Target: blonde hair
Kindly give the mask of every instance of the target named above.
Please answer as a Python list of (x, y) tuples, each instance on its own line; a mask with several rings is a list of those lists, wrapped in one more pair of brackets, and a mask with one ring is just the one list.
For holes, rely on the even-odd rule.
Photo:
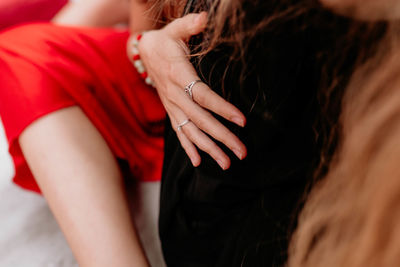
[(349, 266), (354, 267), (368, 266), (391, 267), (400, 265), (400, 113), (400, 50), (397, 25), (393, 25), (375, 56), (356, 70), (347, 88), (343, 101), (343, 111), (341, 117), (343, 131), (339, 148), (332, 162), (327, 176), (314, 187), (301, 214), (298, 227), (291, 244), (289, 262), (289, 266), (297, 267), (338, 266), (345, 267)]

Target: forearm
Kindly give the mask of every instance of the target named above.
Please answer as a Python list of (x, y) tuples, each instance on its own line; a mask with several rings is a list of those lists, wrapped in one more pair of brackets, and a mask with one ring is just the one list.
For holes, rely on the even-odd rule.
[(133, 227), (124, 193), (122, 181), (113, 179), (104, 179), (100, 182), (98, 177), (93, 177), (87, 176), (86, 180), (74, 181), (71, 177), (71, 181), (65, 182), (59, 180), (53, 181), (42, 181), (42, 187), (47, 200), (69, 243), (81, 267), (102, 267), (115, 266), (120, 267), (147, 266), (147, 261), (144, 256), (138, 237)]
[(131, 220), (127, 202), (125, 195), (123, 181), (116, 161), (112, 153), (98, 131), (79, 108), (75, 107), (58, 111), (40, 119), (23, 132), (20, 138), (21, 147), (29, 165), (76, 258), (82, 267), (107, 267), (112, 266), (121, 267), (148, 266), (146, 259), (140, 245)]
[(119, 23), (127, 23), (129, 14), (129, 4), (128, 0), (83, 0), (76, 2), (70, 2), (54, 17), (52, 21), (58, 24), (73, 25), (97, 27), (103, 27), (112, 26)]

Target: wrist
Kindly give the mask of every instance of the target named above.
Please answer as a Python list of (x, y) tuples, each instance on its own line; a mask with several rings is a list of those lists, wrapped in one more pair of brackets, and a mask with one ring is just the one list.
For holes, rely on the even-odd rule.
[(137, 71), (145, 82), (147, 84), (154, 87), (155, 86), (153, 81), (149, 76), (147, 71), (141, 58), (139, 50), (139, 43), (142, 37), (145, 32), (141, 32), (143, 33), (135, 34), (131, 35), (131, 36), (128, 41), (127, 46), (127, 51), (128, 57), (131, 62), (136, 69)]

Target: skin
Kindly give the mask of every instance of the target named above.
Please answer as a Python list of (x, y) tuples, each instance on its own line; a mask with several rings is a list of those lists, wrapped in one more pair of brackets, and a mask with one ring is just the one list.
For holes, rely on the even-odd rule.
[[(37, 120), (24, 130), (19, 139), (20, 145), (27, 162), (66, 238), (80, 266), (87, 267), (115, 266), (140, 267), (149, 265), (139, 241), (131, 219), (121, 174), (113, 154), (99, 132), (85, 115), (79, 107), (72, 107), (54, 112)], [(101, 7), (92, 9), (90, 14), (80, 12), (94, 6), (97, 0), (83, 2), (82, 10), (78, 5), (73, 4), (63, 10), (61, 14), (55, 18), (55, 22), (60, 23), (88, 26), (96, 26), (107, 25), (124, 20), (124, 14), (111, 20), (101, 21), (105, 14), (105, 6), (116, 3), (112, 0), (102, 0)]]
[[(194, 166), (198, 166), (202, 162), (197, 149), (201, 149), (207, 153), (225, 170), (230, 167), (230, 158), (205, 133), (219, 141), (232, 150), (239, 159), (246, 157), (247, 151), (244, 144), (224, 126), (211, 115), (212, 112), (242, 127), (246, 126), (246, 118), (238, 109), (211, 90), (205, 83), (197, 83), (193, 88), (193, 102), (182, 89), (193, 80), (200, 80), (195, 70), (188, 60), (188, 49), (185, 42), (191, 37), (203, 31), (207, 22), (206, 12), (200, 14), (190, 14), (182, 18), (177, 19), (161, 29), (148, 32), (144, 35), (139, 43), (140, 54), (148, 73), (155, 83), (157, 91), (180, 141), (182, 146), (191, 160)], [(191, 122), (182, 127), (182, 131), (177, 131), (177, 125), (189, 118)]]
[[(106, 143), (78, 106), (57, 111), (34, 122), (22, 133), (19, 140), (25, 157), (76, 257), (81, 266), (149, 266), (144, 254), (131, 221), (121, 175), (115, 159)], [(190, 82), (199, 78), (187, 59), (188, 49), (184, 43), (189, 37), (203, 31), (206, 21), (206, 14), (193, 14), (177, 20), (162, 29), (147, 33), (142, 39), (139, 46), (140, 53), (150, 75), (156, 83), (157, 90), (175, 129), (179, 123), (190, 117), (191, 122), (176, 133), (194, 166), (198, 166), (201, 160), (196, 148), (206, 151), (218, 162), (223, 170), (230, 167), (230, 159), (204, 132), (219, 140), (229, 148), (241, 159), (246, 156), (246, 149), (241, 141), (210, 115), (211, 111), (241, 126), (245, 125), (245, 117), (240, 111), (217, 95), (203, 83), (197, 84), (193, 89), (193, 102), (188, 98), (182, 88)], [(107, 26), (128, 20), (126, 1), (115, 2), (111, 0), (87, 1), (79, 3), (71, 3), (55, 17), (54, 22), (63, 24), (93, 26)], [(373, 0), (364, 1), (322, 0), (323, 4), (341, 14), (354, 16), (361, 19), (397, 18), (399, 13), (396, 0), (385, 0), (385, 4), (375, 5)], [(150, 6), (143, 2), (132, 1), (130, 6), (131, 32), (138, 32), (155, 28), (155, 23), (148, 11)], [(373, 8), (376, 12), (370, 13)]]
[[(192, 14), (184, 18), (178, 19), (161, 29), (150, 31), (143, 36), (139, 44), (140, 54), (149, 75), (156, 84), (156, 88), (170, 118), (175, 131), (179, 124), (189, 118), (191, 122), (182, 127), (182, 131), (176, 131), (181, 144), (191, 160), (194, 166), (198, 166), (201, 161), (197, 149), (201, 149), (209, 154), (218, 162), (222, 169), (227, 169), (230, 165), (230, 159), (204, 132), (210, 135), (227, 146), (242, 160), (247, 154), (246, 148), (242, 142), (221, 124), (212, 117), (209, 110), (240, 126), (244, 126), (246, 122), (244, 115), (236, 108), (221, 98), (203, 83), (198, 83), (193, 89), (193, 101), (189, 100), (182, 90), (190, 82), (198, 79), (196, 72), (187, 59), (188, 50), (185, 42), (192, 36), (204, 30), (207, 21), (205, 14), (196, 15)], [(370, 0), (321, 0), (322, 4), (340, 14), (350, 16), (362, 20), (396, 19), (400, 17), (400, 0), (384, 0), (380, 1)], [(140, 26), (131, 27), (132, 32), (140, 32), (144, 30), (149, 30), (154, 23), (151, 18), (135, 24)], [(137, 13), (148, 12), (149, 5), (145, 3), (140, 4), (141, 9), (132, 9), (132, 18), (144, 18)]]
[(116, 0), (112, 1), (108, 0), (80, 0), (82, 1), (69, 2), (52, 20), (54, 23), (66, 25), (101, 27), (114, 25), (120, 23), (127, 23), (129, 16), (129, 1), (123, 0)]
[[(206, 109), (219, 111), (217, 105), (208, 102), (218, 101), (216, 97), (203, 98), (206, 94), (210, 94), (210, 90), (204, 85), (194, 87), (194, 101), (199, 104), (199, 109), (193, 108), (194, 103), (183, 100), (182, 88), (189, 82), (197, 79), (197, 75), (188, 62), (186, 55), (188, 50), (184, 43), (190, 35), (201, 32), (201, 17), (197, 22), (196, 17), (192, 17), (192, 21), (183, 18), (182, 31), (177, 30), (177, 28), (170, 29), (177, 20), (161, 30), (153, 31), (144, 35), (139, 46), (140, 53), (148, 72), (157, 85), (158, 92), (171, 119), (171, 122), (175, 129), (178, 124), (188, 118), (193, 122), (182, 128), (183, 132), (177, 132), (178, 137), (195, 166), (200, 162), (194, 143), (199, 148), (205, 150), (219, 162), (225, 160), (213, 143), (201, 143), (202, 137), (193, 132), (202, 130), (210, 133), (214, 130), (222, 134), (221, 128), (210, 119), (202, 115)], [(387, 20), (394, 20), (400, 18), (400, 1), (394, 0), (321, 0), (322, 4), (339, 14), (366, 21)], [(234, 108), (224, 108), (219, 114), (227, 112), (226, 119), (233, 121), (231, 116), (236, 113)], [(234, 140), (229, 134), (227, 139), (222, 138), (224, 143), (233, 150), (233, 147), (229, 145), (229, 139)], [(222, 168), (226, 167), (227, 162), (220, 164)], [(169, 57), (169, 62), (161, 60)], [(205, 127), (207, 123), (211, 124), (210, 128)], [(232, 144), (240, 144), (233, 140)], [(215, 134), (216, 140), (219, 134)]]
[[(29, 166), (61, 228), (80, 266), (148, 266), (148, 262), (141, 247), (130, 216), (123, 183), (119, 168), (111, 151), (99, 132), (85, 115), (80, 108), (76, 107), (59, 110), (37, 120), (24, 130), (19, 139), (20, 145)], [(245, 126), (245, 117), (240, 111), (217, 95), (204, 84), (197, 84), (193, 90), (194, 103), (187, 97), (182, 88), (191, 81), (199, 78), (187, 60), (187, 50), (185, 42), (189, 37), (202, 31), (206, 22), (205, 14), (194, 14), (175, 21), (161, 30), (153, 32), (144, 38), (143, 42), (143, 57), (148, 59), (152, 56), (150, 43), (156, 42), (158, 46), (152, 47), (164, 52), (155, 60), (159, 65), (144, 60), (157, 85), (159, 93), (174, 126), (188, 117), (193, 121), (176, 134), (195, 166), (200, 165), (200, 159), (195, 146), (207, 152), (225, 169), (229, 168), (230, 159), (204, 132), (223, 142), (227, 146), (240, 158), (246, 157), (246, 149), (241, 141), (210, 115), (207, 109), (241, 126)], [(115, 4), (114, 0), (103, 0), (100, 4), (95, 0), (88, 0), (80, 7), (76, 4), (71, 4), (54, 19), (55, 23), (86, 26), (108, 26), (127, 19), (123, 11), (117, 17), (109, 18), (111, 3)], [(154, 20), (149, 14), (149, 5), (141, 1), (132, 1), (130, 6), (131, 32), (138, 32), (156, 27)], [(157, 74), (160, 67), (170, 71), (166, 73)], [(164, 41), (168, 48), (160, 46)], [(184, 59), (176, 62), (177, 57)]]
[[(195, 167), (202, 162), (196, 148), (200, 149), (211, 155), (224, 170), (230, 167), (230, 159), (216, 144), (202, 132), (205, 132), (224, 144), (234, 152), (242, 160), (247, 154), (246, 148), (241, 141), (213, 118), (208, 111), (211, 111), (240, 126), (244, 126), (246, 122), (244, 115), (236, 108), (218, 96), (209, 88), (204, 83), (198, 84), (193, 88), (193, 102), (188, 100), (182, 89), (190, 82), (199, 78), (187, 58), (188, 50), (185, 43), (189, 37), (203, 31), (207, 20), (204, 15), (191, 15), (191, 19), (184, 18), (178, 19), (161, 29), (146, 33), (142, 38), (139, 44), (140, 54), (149, 75), (156, 84), (156, 88), (170, 118), (175, 130), (179, 124), (189, 118), (191, 122), (182, 127), (182, 131), (177, 131), (177, 135), (182, 145)], [(371, 21), (385, 19), (400, 19), (400, 0), (384, 0), (380, 1), (370, 0), (321, 0), (322, 4), (340, 14), (353, 17), (358, 19)], [(142, 27), (140, 28), (132, 28), (133, 32), (138, 32), (142, 30), (147, 30), (151, 27)], [(143, 7), (149, 7), (145, 3)]]
[(123, 185), (123, 180), (114, 156), (98, 131), (78, 107), (72, 107), (55, 112), (40, 119), (28, 127), (20, 136), (20, 143), (25, 157), (35, 177), (77, 260), (80, 266), (148, 266), (147, 261), (141, 248), (131, 220)]
[(322, 4), (340, 14), (347, 16), (353, 17), (358, 19), (371, 21), (376, 20), (394, 20), (400, 18), (400, 1), (396, 0), (320, 0)]

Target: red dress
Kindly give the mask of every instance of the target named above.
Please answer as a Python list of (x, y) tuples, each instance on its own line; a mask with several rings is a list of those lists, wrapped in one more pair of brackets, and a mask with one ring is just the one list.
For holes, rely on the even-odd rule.
[(21, 151), (18, 141), (19, 135), (30, 123), (51, 112), (78, 104), (103, 136), (116, 157), (127, 161), (134, 176), (143, 181), (158, 181), (161, 176), (163, 156), (163, 137), (165, 112), (155, 90), (147, 86), (126, 57), (125, 49), (128, 32), (111, 29), (94, 29), (65, 27), (44, 23), (19, 26), (0, 33), (0, 113), (10, 146), (9, 150), (14, 162), (16, 170), (14, 181), (24, 188), (40, 192)]

